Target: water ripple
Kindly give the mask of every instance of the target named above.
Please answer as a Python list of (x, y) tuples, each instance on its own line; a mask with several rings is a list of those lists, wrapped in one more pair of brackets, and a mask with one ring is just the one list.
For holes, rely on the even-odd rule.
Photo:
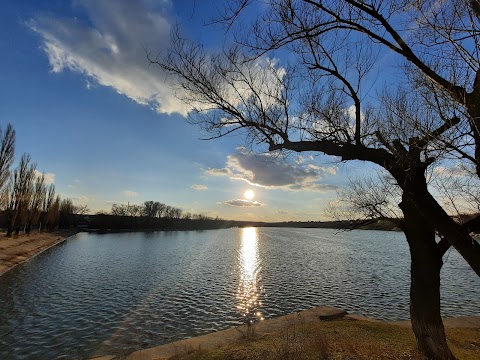
[[(194, 232), (173, 232), (114, 234), (81, 234), (25, 263), (0, 278), (0, 359), (75, 359), (107, 354), (124, 354), (134, 350), (207, 333), (251, 321), (256, 321), (324, 304), (340, 307), (363, 315), (389, 320), (408, 319), (409, 267), (408, 249), (403, 234), (390, 232), (358, 231), (338, 233), (324, 229), (288, 229), (252, 228)], [(451, 251), (442, 270), (442, 311), (444, 316), (480, 314), (480, 280), (455, 251)]]

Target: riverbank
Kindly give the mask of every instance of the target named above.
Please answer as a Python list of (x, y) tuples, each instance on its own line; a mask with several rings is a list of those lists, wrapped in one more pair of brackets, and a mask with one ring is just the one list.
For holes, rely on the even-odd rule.
[(4, 233), (0, 233), (0, 276), (20, 264), (35, 256), (51, 247), (56, 245), (74, 234), (78, 233), (78, 229), (71, 229), (67, 230), (64, 230), (52, 232), (33, 232), (28, 235), (24, 234), (13, 237), (6, 237)]
[[(137, 351), (127, 356), (127, 360), (169, 359), (182, 360), (213, 360), (228, 359), (232, 360), (289, 359), (423, 359), (415, 350), (415, 340), (409, 321), (397, 322), (387, 322), (348, 314), (341, 310), (326, 305), (261, 322), (253, 326), (241, 326), (148, 349)], [(444, 319), (449, 346), (459, 359), (480, 359), (480, 316)], [(121, 359), (125, 357), (101, 357), (96, 360)]]

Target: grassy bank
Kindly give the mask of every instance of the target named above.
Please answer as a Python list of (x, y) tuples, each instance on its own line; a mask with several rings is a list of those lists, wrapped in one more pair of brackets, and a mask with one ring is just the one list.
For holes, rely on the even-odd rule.
[[(136, 351), (126, 357), (129, 360), (173, 359), (178, 360), (265, 360), (354, 359), (422, 359), (415, 349), (415, 339), (408, 320), (392, 323), (370, 319), (356, 315), (347, 315), (343, 310), (327, 306), (320, 306), (287, 315), (262, 321), (253, 326), (240, 326), (147, 349)], [(459, 359), (480, 359), (480, 316), (446, 318), (444, 322), (451, 349)]]
[[(180, 360), (238, 360), (283, 359), (287, 360), (320, 359), (423, 359), (415, 349), (415, 340), (411, 329), (381, 322), (364, 321), (347, 317), (340, 320), (320, 322), (303, 323), (299, 321), (279, 331), (261, 336), (255, 334), (248, 336), (249, 331), (245, 331), (245, 336), (241, 341), (212, 350), (193, 349), (184, 349), (189, 353), (182, 355), (176, 355), (171, 359)], [(469, 360), (480, 359), (480, 328), (451, 328), (446, 330), (450, 347), (457, 358)]]

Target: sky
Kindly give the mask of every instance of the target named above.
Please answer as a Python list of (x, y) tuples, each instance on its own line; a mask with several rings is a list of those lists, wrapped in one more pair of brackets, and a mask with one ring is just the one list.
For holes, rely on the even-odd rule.
[[(70, 198), (78, 205), (87, 205), (92, 213), (110, 210), (113, 203), (140, 204), (149, 199), (178, 207), (185, 211), (230, 219), (268, 221), (301, 220), (329, 220), (324, 206), (336, 197), (336, 190), (345, 185), (346, 179), (358, 171), (358, 167), (338, 163), (334, 159), (319, 155), (305, 154), (284, 159), (267, 153), (253, 153), (246, 148), (242, 137), (234, 135), (214, 140), (200, 140), (204, 136), (197, 127), (186, 122), (189, 107), (178, 99), (160, 68), (148, 64), (145, 49), (160, 52), (167, 48), (172, 27), (179, 23), (187, 35), (212, 47), (221, 46), (223, 35), (219, 29), (208, 25), (216, 2), (210, 2), (208, 8), (198, 1), (176, 0), (123, 0), (109, 1), (87, 0), (3, 0), (0, 14), (0, 126), (13, 125), (17, 133), (16, 160), (25, 152), (30, 154), (39, 171), (44, 172), (62, 196)], [(244, 194), (249, 189), (254, 191), (254, 197), (248, 200)]]

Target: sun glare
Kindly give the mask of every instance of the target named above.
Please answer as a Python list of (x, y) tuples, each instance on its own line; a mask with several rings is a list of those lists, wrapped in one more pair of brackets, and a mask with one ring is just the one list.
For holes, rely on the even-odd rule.
[(244, 197), (249, 200), (252, 200), (254, 198), (255, 194), (252, 189), (251, 191), (250, 189), (244, 192)]

